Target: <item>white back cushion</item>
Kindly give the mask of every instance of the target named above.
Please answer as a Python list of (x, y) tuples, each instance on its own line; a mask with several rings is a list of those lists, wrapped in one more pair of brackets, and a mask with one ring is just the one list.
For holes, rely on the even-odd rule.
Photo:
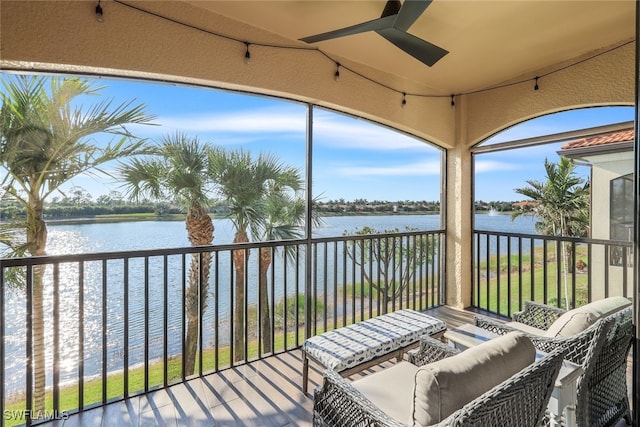
[(625, 308), (631, 305), (631, 301), (623, 297), (611, 297), (602, 299), (568, 311), (558, 318), (549, 328), (544, 335), (547, 337), (570, 337), (583, 331), (595, 323), (600, 319)]
[(415, 375), (414, 395), (412, 409), (413, 425), (423, 427), (438, 423), (463, 406), (534, 362), (536, 351), (531, 341), (519, 332), (512, 332), (466, 350), (459, 354), (419, 368)]

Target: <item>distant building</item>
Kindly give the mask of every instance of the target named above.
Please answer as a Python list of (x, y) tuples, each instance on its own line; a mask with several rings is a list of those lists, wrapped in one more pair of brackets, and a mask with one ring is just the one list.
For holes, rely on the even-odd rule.
[(529, 211), (536, 207), (539, 203), (537, 202), (532, 201), (528, 201), (524, 200), (526, 201), (513, 202), (512, 205), (513, 208), (522, 211)]
[[(622, 130), (569, 141), (562, 146), (558, 154), (579, 163), (588, 165), (591, 169), (591, 234), (590, 238), (597, 239), (631, 242), (633, 238), (633, 220), (634, 202), (633, 183), (634, 157), (633, 153), (634, 137), (634, 128)], [(619, 246), (611, 246), (607, 254), (603, 247), (593, 253), (592, 262), (592, 269), (604, 269), (609, 266), (610, 284), (622, 284), (622, 265), (626, 261), (627, 267), (632, 267), (632, 252)], [(610, 275), (620, 275), (619, 280)], [(610, 288), (610, 293), (617, 291)], [(595, 271), (597, 277), (602, 277)], [(601, 297), (594, 295), (594, 299)]]

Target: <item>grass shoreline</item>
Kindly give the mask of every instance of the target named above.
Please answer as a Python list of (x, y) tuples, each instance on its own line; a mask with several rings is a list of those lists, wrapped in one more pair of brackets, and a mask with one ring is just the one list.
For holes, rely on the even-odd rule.
[[(182, 355), (168, 355), (165, 363), (163, 358), (155, 358), (148, 361), (147, 391), (145, 391), (145, 362), (130, 366), (126, 370), (128, 387), (125, 391), (125, 369), (112, 370), (104, 380), (99, 374), (83, 380), (83, 410), (132, 397), (138, 396), (202, 376), (213, 374), (257, 360), (262, 357), (295, 350), (304, 339), (305, 324), (302, 320), (299, 325), (276, 325), (273, 337), (273, 351), (269, 354), (260, 355), (262, 345), (256, 336), (251, 336), (247, 343), (247, 360), (237, 364), (232, 362), (231, 345), (222, 343), (216, 348), (202, 348), (202, 367), (200, 367), (200, 356), (196, 357), (195, 374), (183, 380), (182, 363)], [(53, 390), (49, 386), (46, 391), (44, 415), (54, 413), (64, 416), (78, 413), (80, 381), (70, 381), (60, 385), (59, 394), (59, 408), (53, 408)], [(364, 292), (368, 286), (358, 285), (351, 285), (341, 289), (339, 298), (357, 299), (365, 297), (365, 305), (337, 323), (340, 327), (350, 324), (363, 316), (370, 316), (366, 301), (377, 298), (377, 293)], [(295, 316), (295, 308), (304, 312), (304, 305), (293, 296), (276, 304), (274, 308), (275, 312), (282, 314), (286, 311), (289, 319)], [(22, 414), (26, 406), (24, 394), (18, 393), (5, 398), (4, 410), (11, 414)], [(335, 326), (330, 316), (325, 326), (322, 320), (325, 308), (323, 303), (316, 301), (315, 308), (317, 319), (313, 328), (316, 334), (321, 333), (326, 329), (331, 329)], [(258, 327), (258, 314), (256, 306), (250, 306), (247, 315), (248, 324)], [(25, 418), (17, 417), (5, 420), (5, 426), (15, 426), (25, 424)], [(429, 307), (431, 297), (426, 290), (415, 303)], [(103, 385), (106, 381), (106, 391), (103, 403)], [(305, 317), (301, 312), (300, 317)]]

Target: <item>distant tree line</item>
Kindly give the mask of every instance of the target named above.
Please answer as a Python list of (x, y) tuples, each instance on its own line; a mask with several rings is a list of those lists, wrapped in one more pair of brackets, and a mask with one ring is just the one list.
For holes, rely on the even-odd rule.
[[(44, 202), (44, 218), (51, 219), (86, 218), (105, 215), (150, 214), (154, 214), (158, 216), (184, 214), (184, 209), (177, 201), (155, 202), (145, 199), (138, 201), (132, 201), (126, 198), (118, 191), (113, 191), (106, 195), (100, 195), (94, 200), (91, 194), (82, 188), (76, 186), (62, 196), (52, 197), (51, 202)], [(9, 221), (26, 217), (26, 208), (20, 203), (6, 198), (0, 201), (0, 221)], [(221, 204), (214, 204), (208, 210), (210, 214), (225, 213), (228, 209)]]
[[(184, 214), (184, 209), (177, 201), (153, 202), (149, 200), (132, 201), (122, 196), (121, 192), (115, 191), (98, 197), (94, 200), (90, 193), (80, 187), (74, 187), (65, 196), (55, 197), (44, 205), (44, 216), (49, 219), (82, 218), (107, 215), (146, 214), (154, 214), (158, 216)], [(314, 201), (314, 210), (318, 216), (360, 214), (428, 213), (440, 213), (440, 203), (436, 201), (389, 201), (358, 199), (347, 201), (343, 199), (322, 201), (318, 200)], [(480, 200), (475, 202), (475, 211), (480, 212), (494, 210), (500, 212), (528, 212), (533, 210), (533, 205), (521, 202), (501, 201), (484, 202)], [(0, 204), (0, 220), (5, 221), (26, 217), (25, 207), (19, 203), (4, 199)], [(208, 210), (210, 214), (225, 214), (229, 208), (221, 202), (213, 204)]]
[[(412, 201), (408, 200), (400, 201), (383, 201), (377, 200), (369, 201), (366, 199), (356, 199), (352, 201), (346, 201), (342, 199), (337, 200), (319, 201), (314, 202), (314, 209), (319, 215), (373, 213), (440, 213), (440, 201)], [(533, 211), (535, 204), (528, 201), (495, 201), (487, 202), (479, 200), (475, 202), (475, 211), (480, 212), (493, 210), (506, 213), (515, 212), (523, 212), (527, 213)]]
[(326, 201), (318, 200), (314, 203), (314, 209), (319, 214), (371, 213), (388, 213), (411, 212), (419, 212), (436, 213), (440, 211), (440, 203), (435, 201), (383, 201), (377, 200), (369, 201), (366, 199), (356, 199), (352, 201), (346, 201), (342, 199), (330, 200)]

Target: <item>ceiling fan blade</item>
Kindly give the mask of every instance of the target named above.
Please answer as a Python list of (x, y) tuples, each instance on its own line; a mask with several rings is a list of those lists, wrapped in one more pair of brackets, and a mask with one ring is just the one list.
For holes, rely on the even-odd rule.
[(399, 11), (401, 8), (402, 4), (400, 0), (388, 0), (385, 6), (381, 15), (381, 17), (385, 17), (391, 15), (397, 15)]
[(432, 2), (432, 0), (405, 0), (397, 15), (393, 28), (405, 31), (408, 30)]
[(344, 28), (323, 33), (302, 38), (299, 40), (309, 43), (313, 43), (345, 36), (357, 34), (369, 31), (374, 31), (389, 28), (392, 26), (396, 18), (396, 15), (391, 15), (370, 21)]
[(376, 32), (393, 44), (415, 58), (428, 66), (432, 66), (448, 53), (448, 51), (403, 31), (398, 30), (394, 28), (378, 30)]

